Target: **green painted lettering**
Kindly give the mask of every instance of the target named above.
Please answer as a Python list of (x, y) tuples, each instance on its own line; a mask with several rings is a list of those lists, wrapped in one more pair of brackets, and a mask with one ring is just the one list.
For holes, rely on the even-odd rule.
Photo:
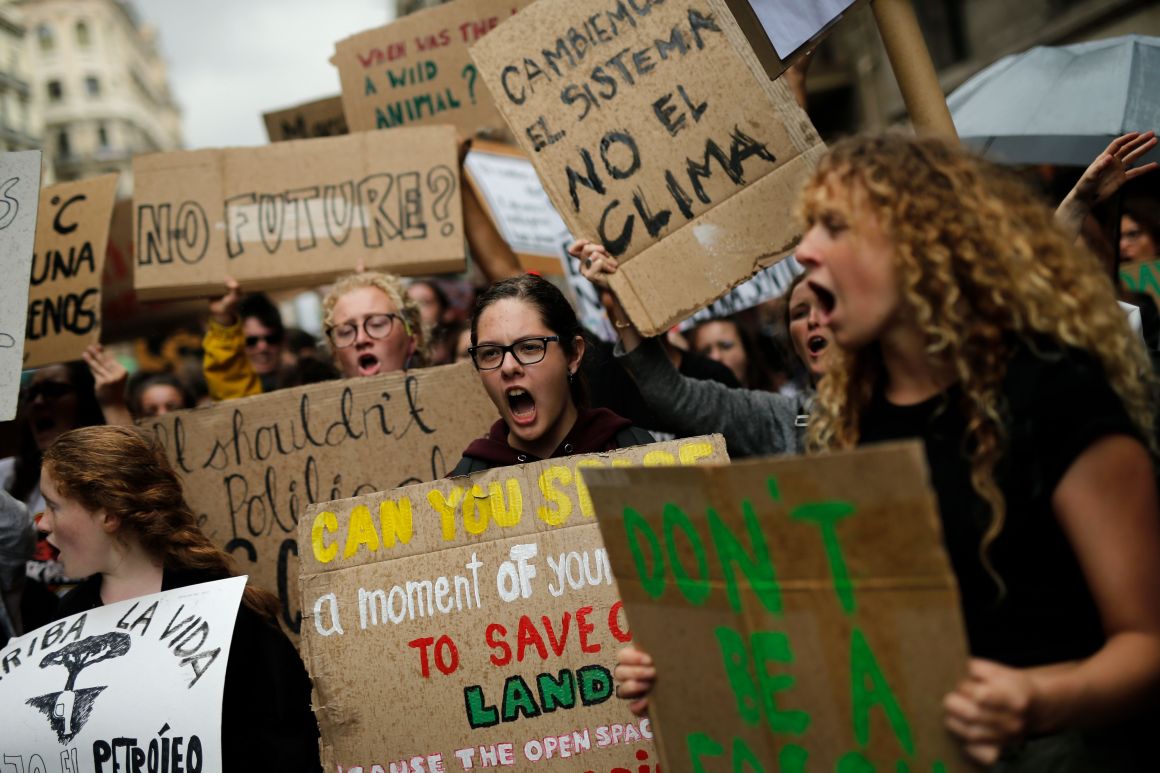
[(836, 592), (843, 609), (847, 614), (852, 614), (856, 608), (853, 588), (838, 538), (836, 527), (837, 523), (855, 512), (855, 508), (851, 503), (839, 501), (831, 501), (806, 504), (793, 508), (790, 515), (793, 520), (815, 523), (821, 530), (824, 548), (829, 564)]
[(788, 637), (782, 632), (759, 631), (751, 635), (751, 644), (754, 654), (755, 670), (760, 686), (767, 722), (772, 732), (779, 733), (803, 734), (809, 726), (811, 719), (808, 713), (802, 711), (778, 709), (776, 693), (789, 690), (795, 683), (794, 677), (788, 674), (770, 674), (768, 665), (772, 663), (789, 664), (794, 660)]
[(885, 712), (891, 727), (900, 745), (909, 756), (914, 754), (914, 745), (911, 729), (899, 703), (876, 660), (862, 632), (855, 626), (851, 636), (851, 687), (854, 734), (859, 744), (865, 747), (869, 741), (870, 710), (879, 704)]
[[(704, 545), (687, 514), (674, 504), (666, 503), (663, 509), (663, 527), (669, 561), (676, 579), (677, 586), (686, 599), (693, 605), (702, 605), (710, 594), (711, 590), (707, 556)], [(689, 575), (678, 553), (674, 531), (679, 528), (683, 532), (691, 548), (697, 564), (697, 576), (693, 577)]]
[[(642, 587), (651, 598), (658, 598), (664, 593), (664, 568), (662, 552), (658, 539), (651, 527), (641, 514), (633, 508), (625, 507), (623, 513), (627, 540)], [(646, 561), (640, 540), (642, 534), (649, 546), (650, 561)]]
[(780, 615), (782, 611), (782, 601), (769, 549), (752, 506), (748, 500), (742, 500), (741, 507), (752, 550), (752, 557), (748, 555), (741, 543), (712, 507), (707, 510), (712, 538), (726, 578), (727, 592), (732, 610), (741, 612), (741, 603), (733, 564), (739, 565), (749, 584), (767, 611)]
[(537, 716), (541, 713), (532, 696), (530, 689), (521, 676), (515, 675), (508, 678), (505, 683), (504, 694), (502, 705), (502, 720), (506, 722), (515, 721), (520, 713), (529, 718)]
[(702, 763), (702, 758), (707, 756), (716, 757), (722, 756), (723, 748), (706, 734), (702, 733), (693, 733), (687, 736), (686, 743), (694, 773), (707, 773)]
[(474, 729), (493, 726), (499, 724), (499, 715), (496, 707), (485, 705), (482, 687), (475, 685), (464, 688), (465, 703), (470, 727)]

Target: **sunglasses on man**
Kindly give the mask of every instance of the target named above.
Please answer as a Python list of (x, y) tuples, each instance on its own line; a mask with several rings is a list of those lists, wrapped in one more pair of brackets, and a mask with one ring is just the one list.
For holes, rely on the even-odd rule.
[(244, 343), (247, 348), (253, 348), (263, 341), (269, 346), (275, 346), (281, 344), (283, 340), (282, 334), (274, 333), (263, 335), (249, 335), (244, 337)]

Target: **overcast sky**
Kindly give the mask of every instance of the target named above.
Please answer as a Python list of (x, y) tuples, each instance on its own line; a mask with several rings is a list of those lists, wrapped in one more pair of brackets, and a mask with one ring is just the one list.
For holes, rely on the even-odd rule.
[(267, 144), (267, 139), (261, 113), (340, 93), (337, 71), (329, 62), (336, 40), (389, 22), (393, 8), (392, 0), (134, 0), (142, 20), (159, 28), (161, 51), (169, 66), (170, 83), (183, 112), (182, 122), (187, 149)]

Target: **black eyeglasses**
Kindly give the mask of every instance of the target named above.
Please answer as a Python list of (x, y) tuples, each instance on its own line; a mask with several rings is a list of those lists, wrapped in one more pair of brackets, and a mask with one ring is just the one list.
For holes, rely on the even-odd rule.
[[(361, 322), (361, 328), (369, 338), (378, 340), (389, 336), (393, 327), (393, 322), (397, 319), (401, 321), (407, 334), (411, 333), (410, 326), (406, 319), (395, 313), (370, 314)], [(347, 348), (353, 345), (358, 337), (359, 325), (354, 322), (348, 322), (331, 328), (326, 331), (327, 336), (333, 346), (338, 349)]]
[(247, 348), (254, 348), (260, 341), (264, 341), (268, 346), (275, 346), (283, 342), (283, 335), (276, 333), (264, 335), (255, 335), (245, 336), (244, 343)]
[(559, 336), (525, 338), (506, 346), (490, 344), (472, 347), (468, 350), (478, 370), (491, 370), (501, 367), (505, 354), (510, 352), (518, 363), (525, 366), (541, 362), (546, 356), (547, 344), (551, 342), (559, 342)]
[(24, 391), (24, 397), (27, 402), (33, 402), (38, 396), (42, 396), (46, 400), (57, 400), (73, 393), (75, 389), (72, 384), (64, 382), (47, 380), (32, 384)]

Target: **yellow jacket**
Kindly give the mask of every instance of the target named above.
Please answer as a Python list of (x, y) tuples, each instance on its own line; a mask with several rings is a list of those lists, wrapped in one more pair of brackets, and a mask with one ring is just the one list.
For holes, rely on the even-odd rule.
[(245, 353), (241, 321), (229, 326), (223, 326), (211, 318), (203, 343), (203, 368), (210, 397), (215, 401), (221, 401), (257, 395), (263, 392), (262, 384)]

